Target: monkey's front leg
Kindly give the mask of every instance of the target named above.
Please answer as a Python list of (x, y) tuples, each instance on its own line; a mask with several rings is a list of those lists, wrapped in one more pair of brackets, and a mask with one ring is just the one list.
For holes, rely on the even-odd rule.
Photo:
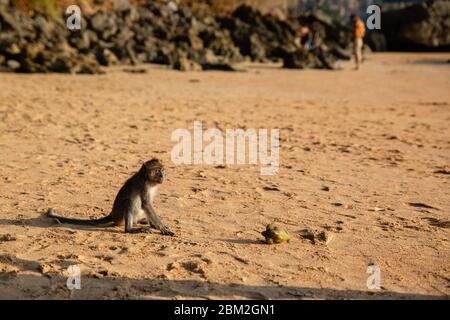
[(126, 207), (125, 216), (125, 233), (152, 233), (150, 227), (146, 227), (136, 228), (133, 227), (134, 219), (135, 221), (134, 217), (136, 213), (136, 207), (133, 203), (129, 202), (131, 203), (127, 203)]
[(146, 213), (149, 223), (154, 225), (156, 228), (160, 230), (163, 235), (167, 235), (172, 236), (175, 234), (169, 230), (161, 221), (157, 216), (155, 211), (149, 201), (142, 204), (144, 205), (143, 206), (144, 212)]

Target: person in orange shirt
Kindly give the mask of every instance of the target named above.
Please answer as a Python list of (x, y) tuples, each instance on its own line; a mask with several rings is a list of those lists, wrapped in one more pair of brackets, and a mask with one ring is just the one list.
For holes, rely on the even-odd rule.
[(352, 33), (353, 40), (354, 44), (354, 53), (356, 66), (356, 70), (359, 70), (362, 62), (362, 57), (363, 39), (365, 35), (365, 27), (364, 23), (357, 15), (353, 14), (351, 16), (351, 21), (353, 26)]

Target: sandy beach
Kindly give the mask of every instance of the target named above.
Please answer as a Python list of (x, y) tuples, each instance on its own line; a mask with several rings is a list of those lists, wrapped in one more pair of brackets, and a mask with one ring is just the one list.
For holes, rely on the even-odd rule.
[[(239, 67), (246, 72), (180, 72), (154, 65), (138, 66), (147, 73), (130, 73), (125, 66), (109, 68), (104, 75), (0, 74), (0, 299), (130, 299), (342, 299), (411, 299), (448, 298), (450, 293), (450, 73), (449, 54), (370, 54), (360, 72), (354, 72), (352, 63), (344, 63), (341, 71), (283, 69), (277, 64), (246, 64)], [(192, 130), (194, 121), (202, 121), (205, 128), (280, 129), (280, 168), (275, 176), (261, 176), (259, 165), (175, 165), (171, 160), (171, 133), (178, 128)], [(43, 215), (50, 206), (66, 217), (97, 218), (109, 214), (116, 193), (126, 179), (151, 157), (160, 157), (167, 167), (167, 179), (160, 190), (155, 207), (162, 220), (175, 233), (174, 237), (163, 236), (156, 230), (151, 234), (125, 234), (122, 227), (88, 228), (56, 223)], [(279, 245), (266, 245), (260, 233), (268, 223), (276, 223), (291, 233), (292, 241)], [(66, 284), (70, 264), (81, 267), (81, 289), (69, 291)], [(368, 265), (380, 266), (381, 290), (368, 290)]]

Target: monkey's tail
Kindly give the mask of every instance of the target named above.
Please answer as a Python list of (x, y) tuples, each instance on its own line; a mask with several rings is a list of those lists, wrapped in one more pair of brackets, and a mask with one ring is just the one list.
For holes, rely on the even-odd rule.
[(65, 223), (77, 225), (92, 226), (106, 226), (111, 225), (114, 223), (110, 215), (104, 217), (99, 219), (89, 220), (75, 219), (67, 218), (55, 215), (54, 211), (51, 207), (47, 212), (47, 216), (57, 220), (60, 223)]

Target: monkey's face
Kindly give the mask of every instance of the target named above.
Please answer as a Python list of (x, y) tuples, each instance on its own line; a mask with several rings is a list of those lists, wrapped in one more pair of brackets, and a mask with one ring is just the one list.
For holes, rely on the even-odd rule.
[(165, 170), (161, 161), (157, 159), (152, 159), (144, 164), (144, 165), (146, 169), (147, 176), (149, 181), (152, 182), (160, 184), (165, 180)]
[(150, 181), (153, 181), (160, 184), (163, 183), (163, 182), (165, 178), (165, 171), (163, 167), (158, 167), (160, 168), (153, 168), (149, 173), (149, 177)]

